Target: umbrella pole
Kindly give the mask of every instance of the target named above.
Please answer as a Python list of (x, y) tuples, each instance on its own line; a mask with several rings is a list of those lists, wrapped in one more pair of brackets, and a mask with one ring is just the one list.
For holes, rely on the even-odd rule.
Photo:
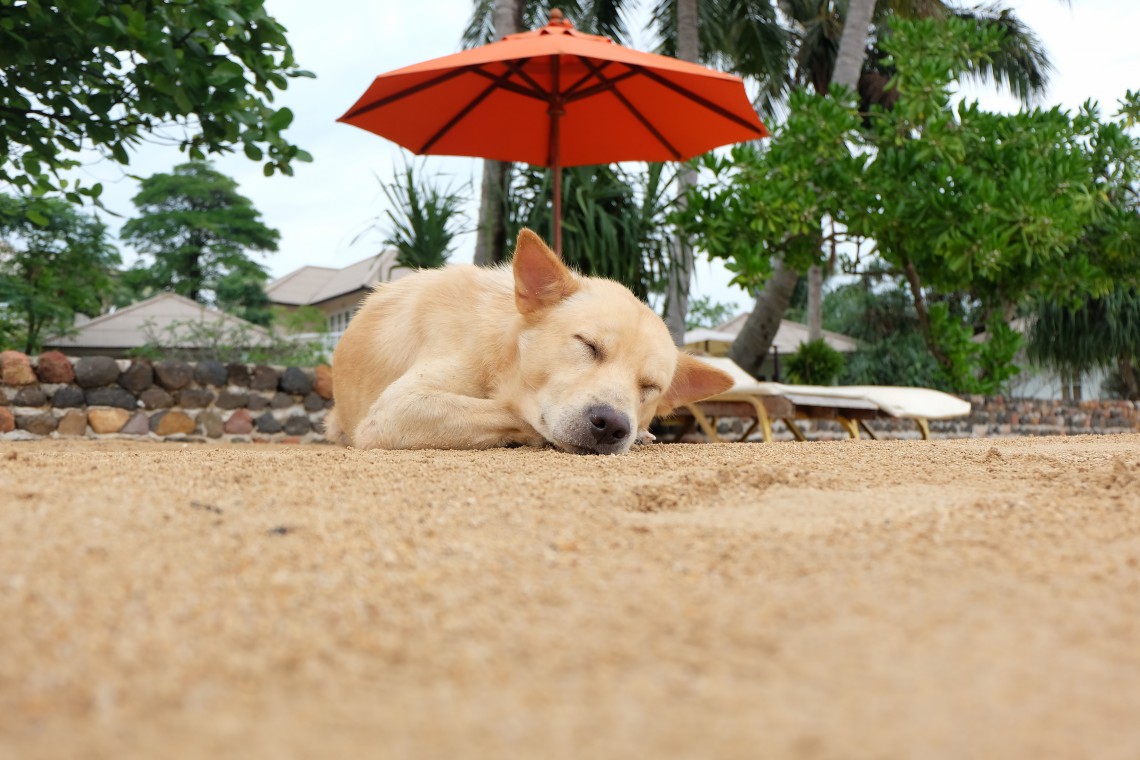
[(560, 120), (565, 111), (560, 91), (560, 58), (556, 54), (552, 59), (552, 75), (553, 91), (548, 110), (551, 119), (550, 128), (549, 162), (552, 168), (553, 180), (553, 245), (555, 253), (562, 257), (562, 169), (560, 159)]
[(562, 226), (561, 222), (562, 208), (561, 194), (562, 176), (562, 170), (559, 164), (555, 163), (553, 167), (553, 180), (554, 184), (553, 193), (553, 244), (554, 250), (561, 258), (562, 254)]

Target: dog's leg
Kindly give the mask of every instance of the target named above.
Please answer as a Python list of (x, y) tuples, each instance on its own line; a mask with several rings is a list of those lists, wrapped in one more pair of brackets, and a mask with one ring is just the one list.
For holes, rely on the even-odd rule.
[(416, 449), (424, 448), (447, 449), (484, 449), (516, 444), (540, 446), (545, 444), (545, 440), (504, 401), (467, 396), (440, 388), (432, 382), (434, 373), (414, 369), (391, 385), (379, 396), (351, 436), (357, 448)]

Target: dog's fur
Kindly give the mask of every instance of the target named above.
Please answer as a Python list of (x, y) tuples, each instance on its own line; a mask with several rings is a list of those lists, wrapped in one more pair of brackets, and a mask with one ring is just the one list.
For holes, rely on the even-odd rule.
[(573, 453), (624, 453), (637, 438), (647, 440), (650, 420), (681, 405), (723, 392), (733, 385), (730, 376), (676, 350), (663, 321), (619, 283), (574, 275), (534, 232), (523, 230), (519, 236), (511, 270), (460, 266), (421, 272), (379, 287), (364, 302), (336, 347), (333, 364), (335, 406), (326, 419), (326, 438), (361, 448), (411, 449), (416, 448), (480, 449), (512, 445), (553, 446)]

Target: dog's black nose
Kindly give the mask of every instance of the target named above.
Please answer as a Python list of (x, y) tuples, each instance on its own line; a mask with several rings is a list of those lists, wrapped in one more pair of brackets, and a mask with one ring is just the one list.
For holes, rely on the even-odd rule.
[(586, 414), (591, 426), (591, 431), (596, 442), (600, 445), (612, 445), (624, 439), (630, 432), (629, 421), (625, 415), (608, 406), (596, 405), (586, 409)]

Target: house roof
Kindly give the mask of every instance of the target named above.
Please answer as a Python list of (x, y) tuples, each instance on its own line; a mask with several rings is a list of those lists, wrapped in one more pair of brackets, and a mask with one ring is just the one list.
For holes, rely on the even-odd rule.
[[(163, 330), (177, 323), (200, 322), (215, 326), (219, 324), (227, 331), (246, 330), (253, 341), (260, 342), (270, 339), (268, 331), (241, 318), (221, 312), (174, 293), (164, 293), (77, 325), (74, 335), (49, 338), (45, 343), (46, 348), (75, 348), (127, 349), (142, 346), (155, 336), (161, 337), (165, 343), (167, 337), (187, 339), (186, 334), (170, 335)], [(192, 345), (178, 345), (172, 347), (185, 348), (197, 347)]]
[[(711, 330), (706, 328), (698, 328), (685, 333), (684, 341), (686, 345), (711, 341), (718, 342), (731, 343), (740, 332), (750, 314), (745, 312)], [(800, 344), (808, 342), (809, 338), (808, 325), (784, 319), (780, 324), (772, 345), (780, 354), (790, 354), (798, 350)], [(829, 346), (840, 352), (849, 353), (858, 349), (858, 343), (855, 339), (835, 332), (823, 331), (822, 337)]]
[(265, 291), (272, 303), (295, 306), (317, 304), (353, 292), (370, 289), (378, 283), (398, 279), (411, 271), (396, 264), (397, 249), (390, 248), (375, 256), (371, 256), (341, 269), (318, 266), (304, 266), (269, 283)]

